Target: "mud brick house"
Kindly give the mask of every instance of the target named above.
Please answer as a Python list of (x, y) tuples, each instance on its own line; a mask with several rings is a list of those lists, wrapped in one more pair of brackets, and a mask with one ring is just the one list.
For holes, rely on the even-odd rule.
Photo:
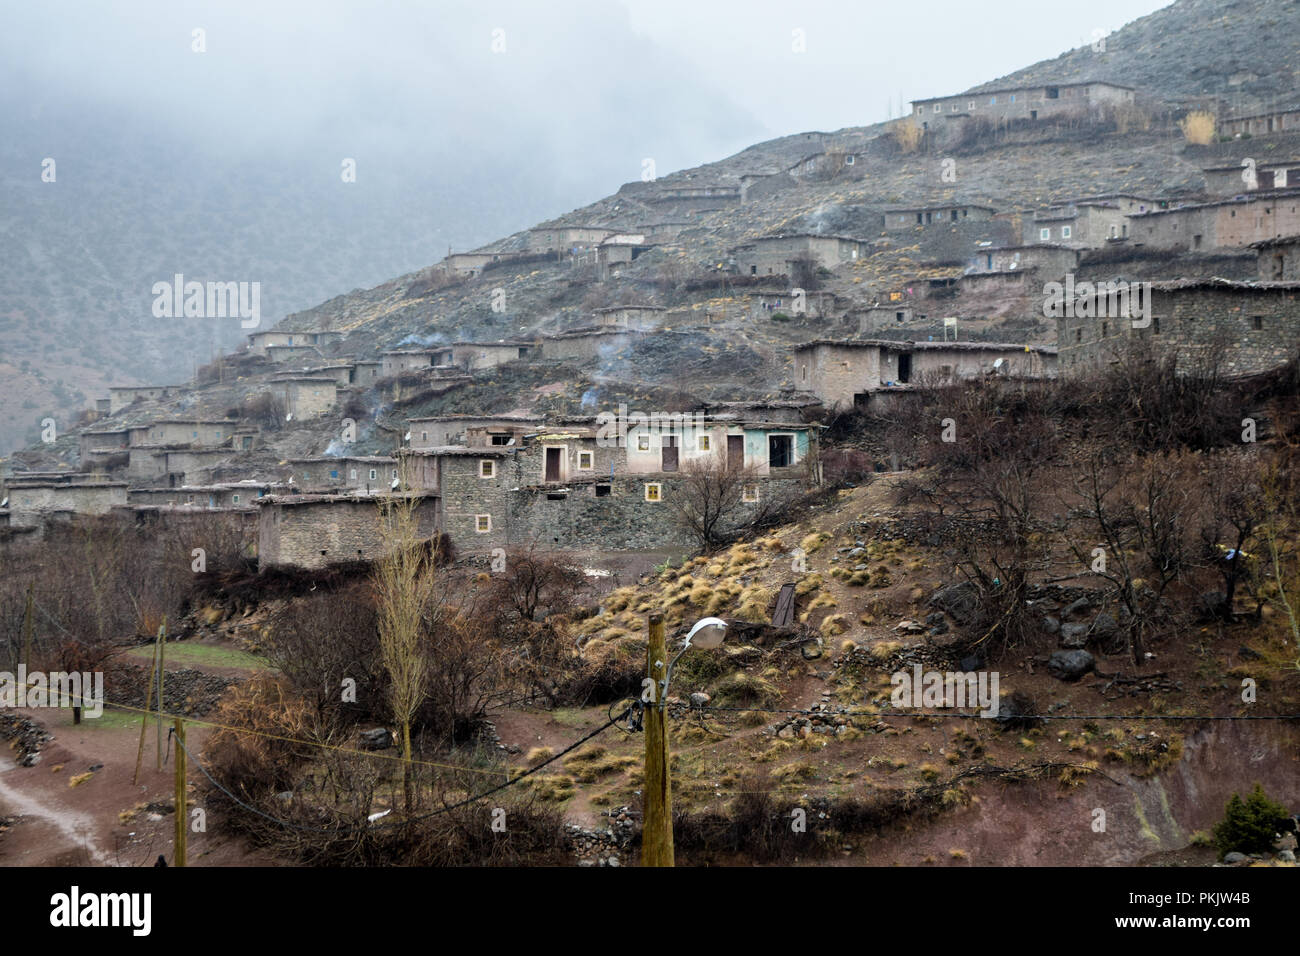
[(271, 385), (272, 391), (283, 403), (286, 410), (294, 419), (301, 420), (318, 416), (333, 408), (337, 401), (338, 386), (334, 378), (319, 376), (287, 376), (276, 379)]
[(502, 340), (497, 342), (478, 343), (460, 342), (432, 349), (432, 363), (434, 367), (453, 366), (469, 372), (498, 366), (531, 357), (540, 350), (538, 344), (532, 341)]
[(124, 426), (113, 428), (85, 429), (78, 435), (80, 462), (83, 469), (102, 467), (105, 462), (127, 454), (130, 438), (130, 430)]
[(310, 330), (273, 330), (248, 334), (250, 352), (268, 354), (269, 347), (310, 347), (314, 348), (329, 345), (345, 338), (345, 333), (338, 331)]
[(381, 352), (381, 363), (380, 378), (387, 378), (404, 373), (425, 370), (436, 366), (435, 357), (441, 350), (429, 348), (419, 349), (395, 349)]
[(346, 387), (354, 383), (355, 375), (355, 366), (350, 363), (340, 363), (309, 367), (277, 373), (273, 377), (273, 381), (289, 381), (296, 378), (313, 379), (327, 378), (333, 381), (340, 387)]
[(740, 245), (731, 250), (737, 271), (743, 275), (794, 275), (797, 262), (810, 261), (817, 267), (833, 270), (846, 263), (854, 261), (870, 252), (870, 244), (852, 237), (803, 233), (763, 237)]
[(639, 340), (642, 333), (636, 330), (613, 328), (586, 328), (544, 335), (541, 344), (541, 358), (548, 360), (570, 360), (587, 361), (614, 354)]
[(1076, 270), (1079, 260), (1079, 248), (1045, 241), (1022, 245), (980, 249), (971, 258), (967, 272), (974, 275), (996, 273), (1033, 271), (1037, 279), (1047, 281), (1060, 278)]
[(138, 401), (159, 401), (174, 397), (180, 393), (182, 386), (164, 386), (119, 386), (109, 387), (108, 413), (114, 414)]
[(409, 449), (419, 451), (448, 446), (497, 447), (522, 444), (522, 436), (540, 429), (543, 420), (539, 417), (510, 415), (486, 416), (452, 415), (408, 419)]
[(233, 420), (213, 419), (161, 419), (144, 426), (132, 427), (130, 444), (134, 446), (156, 445), (231, 446), (236, 424)]
[(1227, 374), (1247, 374), (1275, 368), (1296, 357), (1300, 347), (1300, 282), (1244, 282), (1209, 278), (1156, 282), (1151, 285), (1150, 325), (1142, 325), (1148, 320), (1109, 316), (1102, 293), (1090, 296), (1092, 317), (1078, 317), (1077, 307), (1057, 319), (1059, 363), (1063, 374), (1090, 370), (1117, 359), (1133, 338), (1147, 338), (1158, 352), (1175, 356), (1180, 369), (1208, 360), (1218, 361), (1220, 369)]
[(1132, 244), (1170, 251), (1194, 251), (1224, 247), (1247, 247), (1255, 243), (1300, 233), (1300, 188), (1242, 194), (1230, 199), (1150, 211), (1130, 216), (1130, 236)]
[(395, 480), (399, 480), (399, 465), (396, 458), (389, 456), (339, 456), (290, 459), (281, 474), (281, 480), (292, 485), (296, 490), (315, 493), (342, 492), (372, 495), (390, 491)]
[(1249, 136), (1254, 137), (1267, 136), (1300, 131), (1300, 106), (1247, 115), (1219, 119), (1218, 126), (1220, 134), (1234, 137)]
[(379, 380), (382, 370), (382, 361), (359, 360), (352, 363), (352, 374), (349, 384), (367, 386)]
[(1285, 282), (1300, 282), (1300, 235), (1293, 235), (1251, 244), (1257, 255), (1258, 280), (1262, 281)]
[(644, 233), (619, 233), (610, 236), (597, 246), (597, 261), (606, 276), (611, 269), (631, 263), (648, 251), (656, 247), (655, 243), (649, 241)]
[(883, 226), (886, 231), (895, 232), (910, 231), (916, 228), (923, 228), (935, 225), (948, 225), (961, 222), (980, 222), (993, 220), (996, 214), (995, 208), (975, 204), (961, 203), (944, 204), (912, 207), (891, 207), (884, 212)]
[(656, 328), (663, 323), (667, 311), (664, 307), (645, 305), (620, 305), (594, 309), (595, 323), (598, 327), (613, 327), (637, 330), (648, 330)]
[(1135, 104), (1137, 92), (1132, 88), (1099, 80), (1002, 88), (984, 88), (961, 94), (912, 101), (912, 114), (925, 130), (939, 128), (949, 122), (980, 118), (999, 123), (1021, 120), (1033, 121), (1098, 114), (1108, 107), (1113, 108)]
[(243, 481), (203, 485), (183, 486), (176, 488), (133, 488), (128, 491), (127, 500), (130, 505), (153, 506), (165, 506), (211, 510), (253, 509), (258, 499), (267, 495), (288, 492), (288, 487), (278, 482)]
[(127, 505), (128, 483), (120, 481), (96, 480), (90, 475), (68, 474), (51, 477), (23, 477), (20, 473), (6, 480), (5, 494), (8, 498), (9, 526), (14, 527), (42, 527), (48, 520), (68, 517), (79, 514), (98, 515), (107, 514), (113, 507)]
[(1206, 192), (1214, 198), (1231, 198), (1245, 193), (1300, 186), (1300, 158), (1283, 161), (1261, 161), (1253, 163), (1245, 162), (1202, 169), (1206, 181)]
[(827, 407), (849, 407), (868, 404), (875, 393), (990, 375), (1021, 377), (1049, 377), (1056, 373), (1056, 349), (1041, 346), (975, 342), (907, 342), (872, 340), (816, 340), (794, 348), (795, 390), (814, 395)]
[(1112, 195), (1077, 199), (1054, 205), (1026, 217), (1023, 222), (1023, 242), (1027, 245), (1034, 243), (1054, 243), (1075, 249), (1102, 248), (1108, 241), (1127, 238), (1129, 234), (1130, 216), (1144, 213), (1162, 207), (1158, 201), (1141, 197), (1113, 194)]
[(615, 229), (593, 226), (557, 226), (553, 227), (536, 227), (528, 231), (528, 252), (546, 252), (569, 253), (593, 250), (603, 241), (616, 233)]
[[(361, 497), (350, 495), (312, 495), (278, 496), (269, 495), (259, 499), (258, 551), (260, 567), (292, 565), (312, 569), (342, 562), (379, 559), (385, 555), (380, 507), (389, 497)], [(421, 498), (416, 501), (417, 534), (424, 541), (438, 533), (437, 498)]]
[(469, 252), (449, 254), (440, 264), (440, 268), (444, 271), (465, 277), (471, 278), (478, 275), (483, 271), (484, 267), (494, 263), (505, 262), (519, 258), (522, 253), (516, 252)]

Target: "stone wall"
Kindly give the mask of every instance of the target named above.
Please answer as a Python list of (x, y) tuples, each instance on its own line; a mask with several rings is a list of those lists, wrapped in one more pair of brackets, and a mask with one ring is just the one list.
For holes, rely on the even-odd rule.
[(10, 523), (11, 527), (32, 527), (42, 524), (44, 515), (54, 512), (68, 512), (88, 514), (105, 514), (114, 507), (127, 504), (127, 484), (119, 483), (26, 486), (11, 484), (8, 488)]
[(1213, 351), (1221, 354), (1222, 370), (1229, 374), (1258, 372), (1281, 365), (1296, 355), (1300, 337), (1300, 286), (1273, 288), (1204, 285), (1178, 289), (1152, 289), (1151, 327), (1135, 330), (1131, 319), (1119, 317), (1058, 318), (1058, 351), (1063, 372), (1077, 372), (1097, 367), (1120, 353), (1134, 336), (1149, 337), (1159, 351), (1176, 355), (1180, 367), (1186, 367)]
[[(292, 565), (307, 568), (318, 568), (341, 562), (378, 559), (384, 555), (379, 500), (329, 498), (316, 500), (263, 502), (259, 522), (259, 554), (263, 566)], [(422, 539), (430, 538), (438, 532), (438, 499), (425, 497), (417, 506), (418, 532)]]

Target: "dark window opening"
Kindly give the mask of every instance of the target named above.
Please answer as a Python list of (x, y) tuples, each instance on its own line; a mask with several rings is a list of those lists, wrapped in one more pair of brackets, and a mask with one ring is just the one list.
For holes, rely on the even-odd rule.
[(1051, 99), (1056, 99), (1060, 97), (1059, 87), (1050, 86), (1046, 88), (1046, 98)]
[(567, 499), (567, 493), (561, 492), (556, 493), (547, 493), (547, 501), (562, 501)]
[(597, 484), (595, 487), (595, 497), (607, 497), (611, 495), (611, 485), (607, 484)]
[(793, 462), (793, 436), (769, 436), (769, 468), (782, 468), (790, 466)]
[(510, 439), (509, 435), (496, 434), (491, 436), (491, 444), (494, 446), (503, 446), (508, 445)]
[(901, 384), (910, 382), (912, 367), (912, 357), (910, 353), (899, 354), (898, 363), (898, 380)]
[(674, 472), (678, 470), (679, 451), (676, 436), (664, 436), (661, 449), (661, 469), (665, 472)]
[(1263, 320), (1262, 316), (1252, 316), (1252, 326), (1254, 330), (1263, 330)]

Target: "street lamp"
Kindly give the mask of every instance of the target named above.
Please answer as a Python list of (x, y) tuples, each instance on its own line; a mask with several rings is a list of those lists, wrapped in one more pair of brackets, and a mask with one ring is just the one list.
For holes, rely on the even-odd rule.
[(647, 652), (648, 684), (655, 694), (645, 714), (645, 769), (642, 862), (643, 866), (674, 866), (674, 854), (671, 818), (671, 786), (669, 774), (669, 754), (666, 727), (666, 703), (672, 668), (684, 652), (692, 647), (715, 649), (723, 643), (727, 624), (719, 618), (709, 617), (700, 620), (690, 630), (677, 653), (665, 666), (666, 651), (663, 614), (657, 612), (650, 614)]

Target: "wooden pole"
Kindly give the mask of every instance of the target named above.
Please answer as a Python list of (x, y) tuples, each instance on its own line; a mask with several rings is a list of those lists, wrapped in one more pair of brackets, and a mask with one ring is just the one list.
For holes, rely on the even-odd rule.
[(178, 717), (173, 720), (177, 744), (175, 758), (175, 829), (173, 866), (186, 867), (186, 853), (188, 822), (186, 783), (186, 770), (185, 731), (183, 721)]
[(674, 867), (674, 854), (671, 811), (671, 788), (669, 768), (669, 750), (666, 729), (666, 702), (662, 691), (668, 663), (663, 614), (655, 611), (649, 618), (649, 635), (647, 653), (647, 675), (653, 683), (653, 698), (646, 707), (644, 725), (646, 750), (645, 756), (644, 811), (642, 846), (642, 865), (648, 867)]
[(153, 658), (147, 686), (147, 693), (145, 706), (142, 712), (141, 725), (136, 764), (133, 780), (133, 785), (138, 784), (138, 778), (141, 767), (143, 751), (145, 744), (149, 713), (151, 708), (154, 685), (156, 679), (157, 657), (157, 638), (156, 638)]
[(24, 619), (24, 640), (21, 663), (31, 668), (31, 646), (34, 626), (33, 605), (33, 586), (30, 582), (27, 590)]
[(157, 740), (156, 769), (160, 772), (163, 768), (164, 738), (163, 733), (163, 706), (166, 624), (166, 616), (164, 616), (158, 633), (157, 646), (157, 695), (156, 699), (157, 713)]

